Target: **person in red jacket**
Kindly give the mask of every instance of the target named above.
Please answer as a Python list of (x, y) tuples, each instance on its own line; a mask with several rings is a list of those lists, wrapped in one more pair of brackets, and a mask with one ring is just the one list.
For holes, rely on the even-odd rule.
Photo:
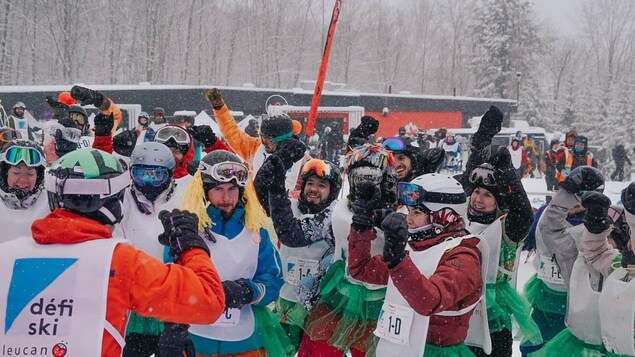
[(0, 294), (5, 302), (0, 309), (0, 345), (13, 346), (58, 355), (98, 356), (113, 357), (121, 355), (125, 327), (129, 309), (140, 315), (171, 322), (165, 329), (179, 328), (179, 324), (208, 324), (214, 322), (225, 310), (225, 295), (219, 276), (209, 257), (209, 249), (198, 233), (198, 219), (187, 211), (162, 212), (161, 218), (165, 233), (159, 234), (159, 241), (169, 247), (169, 254), (177, 264), (167, 265), (120, 239), (111, 237), (114, 226), (122, 220), (121, 200), (130, 180), (121, 163), (112, 155), (96, 149), (87, 148), (73, 151), (60, 158), (47, 173), (45, 184), (52, 204), (57, 208), (46, 217), (35, 221), (32, 226), (32, 239), (17, 239), (0, 245), (0, 265), (4, 273), (0, 278)]
[[(449, 176), (437, 174), (427, 174), (417, 177), (412, 182), (399, 182), (399, 202), (408, 208), (408, 215), (398, 212), (391, 213), (380, 223), (386, 239), (382, 255), (371, 256), (370, 246), (375, 234), (374, 229), (352, 230), (348, 240), (355, 243), (350, 251), (349, 273), (357, 280), (371, 274), (387, 283), (386, 295), (374, 333), (379, 339), (376, 352), (378, 356), (416, 356), (431, 355), (472, 355), (465, 344), (471, 316), (483, 294), (484, 275), (482, 268), (481, 256), (487, 256), (480, 238), (471, 235), (466, 231), (463, 217), (467, 211), (466, 195), (460, 183)], [(487, 318), (478, 322), (480, 326), (487, 326)]]

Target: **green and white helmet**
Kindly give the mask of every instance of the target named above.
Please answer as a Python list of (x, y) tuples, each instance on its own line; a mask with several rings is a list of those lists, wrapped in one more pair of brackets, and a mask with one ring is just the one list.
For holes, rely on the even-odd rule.
[(46, 174), (45, 187), (49, 195), (49, 203), (52, 209), (58, 208), (77, 213), (105, 224), (117, 224), (123, 217), (121, 205), (125, 188), (130, 185), (130, 178), (126, 171), (125, 165), (112, 155), (100, 150), (89, 148), (84, 148), (73, 151), (61, 157)]

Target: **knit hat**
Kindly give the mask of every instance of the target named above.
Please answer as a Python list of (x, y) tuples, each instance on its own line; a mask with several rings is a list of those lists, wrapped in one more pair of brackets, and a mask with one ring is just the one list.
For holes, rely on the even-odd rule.
[(260, 134), (263, 136), (272, 138), (273, 142), (276, 143), (280, 142), (292, 136), (293, 134), (293, 128), (294, 130), (292, 119), (286, 114), (282, 113), (277, 115), (271, 116), (263, 116), (260, 129)]

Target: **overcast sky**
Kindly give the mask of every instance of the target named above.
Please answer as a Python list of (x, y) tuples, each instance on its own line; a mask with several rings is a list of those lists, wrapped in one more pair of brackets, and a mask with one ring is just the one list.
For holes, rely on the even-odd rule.
[(574, 31), (574, 23), (573, 19), (580, 0), (530, 0), (535, 4), (534, 8), (541, 17), (552, 23), (555, 28), (565, 34), (569, 34)]

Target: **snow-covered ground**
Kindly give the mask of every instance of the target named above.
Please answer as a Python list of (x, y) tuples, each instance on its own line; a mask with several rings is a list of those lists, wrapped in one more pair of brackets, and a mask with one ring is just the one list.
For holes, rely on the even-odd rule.
[[(548, 192), (546, 188), (546, 184), (543, 178), (526, 178), (522, 180), (523, 185), (534, 208), (538, 208), (545, 203), (545, 196)], [(621, 191), (630, 184), (630, 181), (624, 182), (607, 181), (605, 184), (604, 194), (610, 198), (613, 204), (620, 204)]]

